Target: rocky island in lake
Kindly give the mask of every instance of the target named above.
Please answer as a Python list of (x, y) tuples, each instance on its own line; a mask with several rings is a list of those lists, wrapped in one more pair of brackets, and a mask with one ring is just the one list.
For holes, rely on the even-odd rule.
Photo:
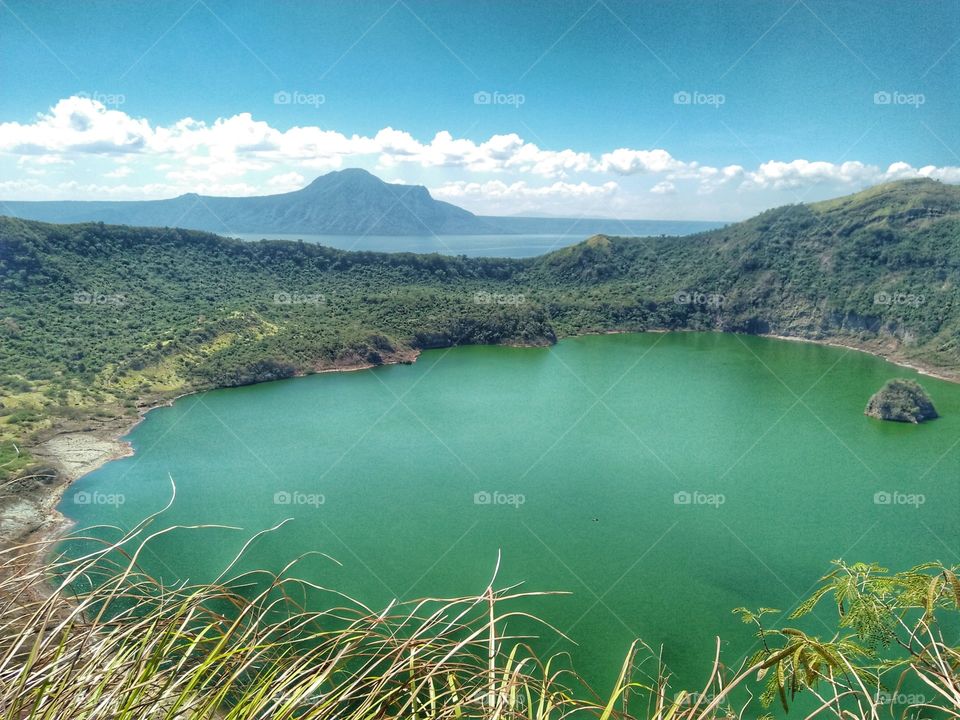
[(903, 379), (891, 379), (881, 389), (870, 398), (865, 411), (866, 415), (883, 420), (902, 422), (918, 423), (939, 417), (931, 400), (922, 386), (913, 380)]

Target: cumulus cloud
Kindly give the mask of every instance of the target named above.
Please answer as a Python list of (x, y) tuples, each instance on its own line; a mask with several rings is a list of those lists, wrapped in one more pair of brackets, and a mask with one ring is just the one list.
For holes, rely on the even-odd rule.
[(884, 168), (855, 161), (849, 161), (838, 164), (827, 162), (814, 162), (803, 159), (798, 159), (790, 162), (771, 161), (761, 164), (756, 171), (744, 173), (744, 188), (756, 187), (794, 190), (825, 183), (842, 186), (861, 187), (900, 179), (926, 177), (951, 182), (960, 182), (960, 168), (928, 166), (916, 168), (904, 162), (896, 162)]
[(696, 167), (674, 159), (670, 153), (663, 149), (643, 150), (637, 150), (625, 148), (620, 148), (611, 152), (602, 154), (599, 164), (598, 169), (604, 172), (613, 172), (623, 175), (629, 175), (639, 173), (656, 173), (684, 171)]
[(111, 178), (122, 178), (127, 176), (133, 173), (133, 169), (127, 165), (123, 165), (111, 171), (109, 171), (104, 174), (104, 177)]
[(509, 170), (552, 178), (564, 178), (570, 173), (583, 172), (593, 169), (594, 162), (590, 154), (567, 149), (559, 151), (543, 150), (533, 143), (526, 142), (518, 134), (495, 135), (485, 142), (477, 143), (471, 140), (454, 138), (448, 131), (439, 131), (429, 143), (420, 143), (407, 133), (388, 128), (379, 132), (374, 140), (381, 145), (380, 167), (391, 168), (402, 163), (415, 163), (425, 167), (439, 167), (461, 168), (473, 172), (495, 172)]
[(940, 167), (929, 165), (916, 169), (903, 162), (891, 163), (883, 177), (884, 181), (919, 177), (935, 179), (950, 183), (960, 183), (960, 167), (952, 166)]
[[(769, 206), (784, 201), (795, 201), (801, 189), (852, 190), (895, 179), (923, 176), (960, 183), (960, 167), (914, 166), (902, 161), (883, 167), (852, 161), (837, 163), (804, 158), (772, 159), (750, 168), (739, 165), (711, 166), (692, 159), (676, 158), (667, 149), (620, 147), (598, 155), (571, 148), (547, 150), (515, 133), (496, 134), (482, 141), (456, 137), (444, 129), (425, 141), (401, 129), (386, 127), (371, 135), (346, 134), (317, 126), (295, 126), (282, 130), (245, 112), (210, 122), (188, 117), (166, 125), (154, 124), (88, 97), (64, 98), (29, 122), (0, 122), (0, 155), (16, 158), (17, 179), (0, 184), (5, 196), (59, 198), (76, 191), (76, 197), (165, 197), (188, 191), (226, 195), (258, 194), (293, 190), (318, 173), (349, 166), (366, 166), (395, 179), (417, 167), (433, 178), (438, 197), (488, 211), (577, 213), (601, 203), (609, 210), (651, 200), (663, 206), (691, 194), (726, 198), (757, 197), (745, 205)], [(74, 183), (39, 183), (37, 177), (61, 177), (68, 166)], [(136, 173), (148, 180), (144, 185), (112, 184)], [(794, 193), (793, 197), (779, 198), (778, 192)], [(114, 169), (103, 170), (104, 157)]]
[(619, 191), (619, 184), (612, 180), (596, 186), (586, 182), (570, 183), (559, 181), (543, 186), (530, 186), (525, 180), (508, 183), (498, 180), (482, 182), (459, 181), (446, 183), (430, 190), (435, 197), (457, 204), (464, 204), (479, 213), (497, 215), (531, 212), (550, 212), (560, 215), (569, 215), (572, 210), (588, 208), (598, 201), (609, 199)]
[(670, 181), (660, 181), (650, 189), (650, 193), (661, 194), (674, 194), (676, 191), (676, 187), (674, 183)]
[(154, 132), (146, 120), (133, 118), (121, 111), (107, 109), (101, 102), (75, 96), (60, 101), (46, 114), (40, 114), (33, 123), (23, 124), (15, 122), (0, 123), (0, 151), (26, 155), (46, 155), (69, 152), (92, 153), (116, 153), (139, 152), (145, 149)]
[(514, 134), (494, 135), (485, 142), (453, 137), (449, 131), (438, 131), (429, 142), (421, 142), (407, 132), (387, 126), (371, 137), (345, 134), (315, 126), (297, 126), (281, 131), (245, 112), (209, 123), (187, 117), (168, 126), (153, 126), (145, 119), (132, 117), (120, 110), (110, 109), (95, 99), (76, 96), (64, 99), (31, 123), (0, 123), (0, 152), (41, 156), (90, 153), (156, 155), (187, 159), (194, 167), (177, 170), (169, 179), (176, 181), (208, 181), (263, 168), (263, 163), (294, 163), (313, 169), (341, 168), (345, 157), (376, 156), (383, 169), (410, 162), (426, 168), (460, 168), (473, 172), (495, 172), (509, 170), (552, 178), (564, 178), (567, 174), (595, 170), (596, 162), (589, 153), (570, 150), (544, 150)]
[(804, 159), (797, 159), (790, 162), (772, 161), (761, 164), (755, 172), (749, 173), (747, 182), (762, 187), (774, 187), (778, 189), (795, 189), (822, 182), (859, 183), (867, 183), (877, 175), (878, 169), (859, 162), (845, 162), (838, 165), (830, 162), (816, 161), (812, 162)]
[(271, 177), (266, 183), (272, 192), (286, 192), (302, 188), (306, 184), (306, 180), (304, 176), (297, 172), (288, 172)]
[[(184, 188), (168, 183), (148, 183), (141, 185), (132, 185), (124, 183), (114, 185), (95, 182), (67, 181), (57, 183), (43, 182), (34, 179), (0, 180), (0, 197), (4, 200), (35, 200), (40, 198), (48, 200), (102, 199), (123, 200), (142, 200), (172, 197), (184, 193)], [(201, 184), (193, 187), (191, 191), (206, 195), (240, 197), (261, 194), (263, 189), (250, 184), (242, 183)], [(0, 215), (4, 212), (0, 201)]]

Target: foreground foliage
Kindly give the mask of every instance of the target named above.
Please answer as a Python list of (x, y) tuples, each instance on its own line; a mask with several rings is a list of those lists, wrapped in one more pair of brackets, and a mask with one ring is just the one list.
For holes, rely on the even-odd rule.
[[(874, 565), (838, 563), (816, 592), (790, 616), (799, 619), (828, 602), (837, 612), (837, 631), (824, 639), (790, 627), (766, 629), (762, 618), (777, 611), (739, 609), (745, 622), (757, 625), (759, 652), (737, 668), (724, 666), (718, 637), (714, 668), (702, 689), (674, 690), (668, 673), (644, 644), (628, 654), (611, 695), (597, 698), (560, 657), (539, 659), (529, 645), (533, 638), (509, 635), (505, 628), (528, 614), (502, 609), (518, 599), (541, 594), (489, 587), (477, 597), (426, 599), (374, 609), (313, 582), (257, 572), (229, 577), (233, 562), (213, 584), (165, 586), (140, 571), (137, 561), (152, 538), (176, 528), (149, 531), (154, 515), (114, 544), (84, 555), (51, 560), (43, 544), (5, 551), (0, 586), (0, 714), (5, 720), (186, 719), (264, 720), (286, 718), (356, 720), (363, 718), (528, 718), (594, 717), (698, 720), (759, 717), (772, 702), (787, 709), (809, 695), (807, 716), (876, 720), (880, 717), (960, 718), (960, 647), (945, 640), (944, 632), (958, 630), (960, 591), (956, 570), (932, 563), (896, 575)], [(306, 607), (301, 599), (311, 594), (330, 598), (324, 609)]]

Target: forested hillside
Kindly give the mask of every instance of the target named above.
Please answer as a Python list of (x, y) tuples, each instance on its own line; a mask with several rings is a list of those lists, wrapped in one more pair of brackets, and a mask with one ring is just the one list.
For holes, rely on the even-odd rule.
[(600, 236), (542, 257), (523, 260), (345, 252), (303, 242), (243, 242), (194, 231), (95, 224), (57, 225), (0, 218), (0, 432), (7, 457), (12, 439), (30, 445), (55, 427), (136, 412), (137, 405), (194, 389), (249, 383), (327, 369), (410, 359), (419, 349), (469, 343), (548, 344), (565, 335), (614, 330), (689, 329), (778, 334), (839, 341), (926, 364), (951, 375), (960, 371), (960, 188), (922, 179), (895, 183), (829, 202), (781, 207), (735, 225), (689, 237), (621, 238)]

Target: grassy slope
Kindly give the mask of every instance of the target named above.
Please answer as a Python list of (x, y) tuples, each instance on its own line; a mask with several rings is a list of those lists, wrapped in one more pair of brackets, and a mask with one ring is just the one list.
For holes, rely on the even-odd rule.
[[(520, 260), (344, 252), (303, 243), (277, 242), (242, 243), (199, 232), (86, 224), (61, 226), (0, 218), (0, 467), (15, 471), (29, 462), (12, 452), (11, 440), (29, 445), (56, 429), (89, 427), (96, 421), (136, 414), (137, 405), (194, 389), (252, 382), (319, 370), (409, 358), (416, 349), (462, 343), (546, 343), (564, 335), (602, 330), (709, 329), (782, 334), (847, 342), (956, 372), (960, 367), (960, 188), (929, 181), (904, 181), (827, 202), (774, 209), (742, 223), (689, 237), (632, 239), (597, 237), (539, 258)], [(714, 302), (676, 302), (677, 293), (700, 293)], [(891, 303), (876, 303), (877, 293), (888, 293)]]

